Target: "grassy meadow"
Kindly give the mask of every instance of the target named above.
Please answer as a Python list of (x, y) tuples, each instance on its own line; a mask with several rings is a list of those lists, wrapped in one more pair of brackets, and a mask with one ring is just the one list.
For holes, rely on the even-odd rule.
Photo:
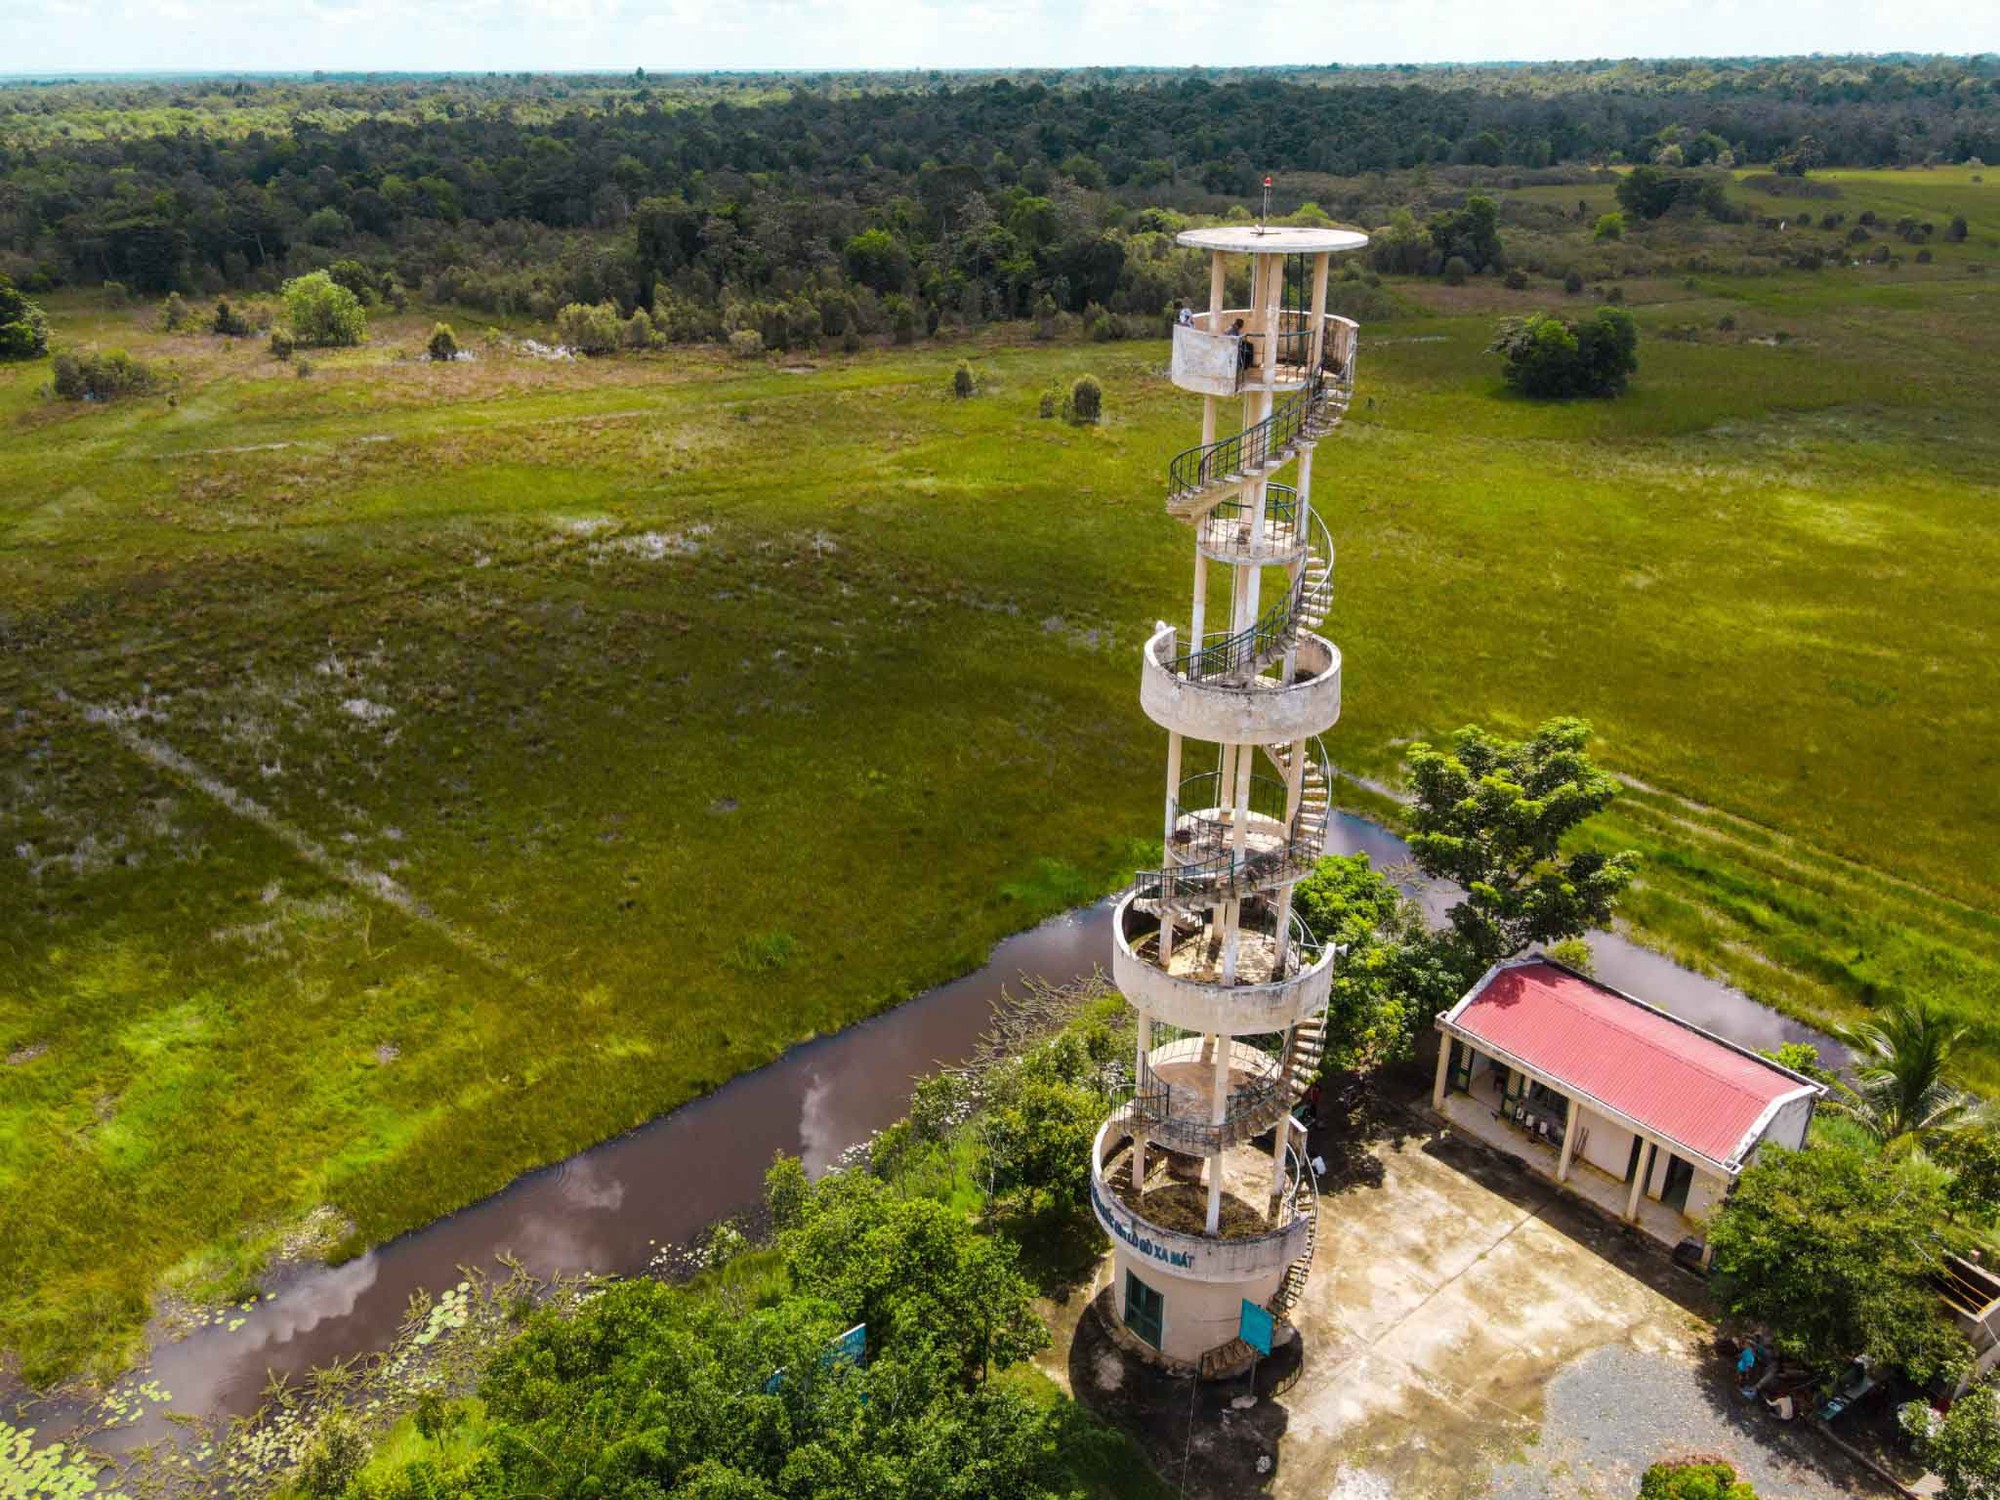
[[(304, 379), (250, 342), (157, 333), (150, 309), (107, 310), (83, 293), (49, 299), (58, 338), (173, 362), (176, 392), (97, 408), (46, 401), (47, 362), (0, 369), (0, 1263), (0, 1341), (31, 1380), (126, 1358), (157, 1299), (236, 1292), (274, 1252), (353, 1249), (416, 1225), (979, 961), (997, 936), (1123, 881), (1156, 832), (1162, 740), (1137, 710), (1138, 647), (1155, 619), (1185, 612), (1189, 537), (1161, 508), (1165, 461), (1198, 432), (1198, 404), (1166, 382), (1164, 343), (1029, 344), (1008, 333), (782, 364), (694, 351), (569, 364), (478, 344), (464, 364), (417, 360), (432, 313), (379, 320), (368, 347), (326, 355)], [(1316, 456), (1314, 492), (1341, 549), (1331, 633), (1346, 653), (1347, 711), (1328, 743), (1357, 774), (1392, 777), (1405, 744), (1473, 720), (1520, 730), (1555, 712), (1587, 715), (1633, 789), (1600, 833), (1648, 855), (1628, 910), (1641, 936), (1805, 1017), (1836, 1021), (1901, 988), (1937, 993), (1977, 1030), (1974, 1083), (2000, 1089), (2000, 674), (1994, 656), (2000, 340), (2000, 194), (1959, 172), (1830, 174), (1848, 211), (1967, 213), (1972, 233), (1929, 263), (1624, 283), (1642, 330), (1640, 375), (1621, 401), (1537, 407), (1507, 395), (1485, 347), (1497, 315), (1577, 303), (1554, 285), (1394, 286), (1406, 315), (1368, 328), (1350, 424)], [(1101, 428), (1036, 419), (1038, 394), (1088, 369), (1106, 386)], [(969, 356), (981, 390), (955, 402), (948, 377)]]

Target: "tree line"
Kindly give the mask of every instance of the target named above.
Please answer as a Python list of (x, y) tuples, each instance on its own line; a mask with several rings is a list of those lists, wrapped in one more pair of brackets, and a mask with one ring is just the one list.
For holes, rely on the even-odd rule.
[[(113, 281), (149, 295), (259, 289), (353, 258), (392, 288), (505, 314), (548, 316), (570, 302), (644, 308), (667, 337), (713, 337), (730, 327), (815, 319), (820, 336), (876, 328), (1098, 308), (1151, 315), (1188, 289), (1165, 241), (1178, 213), (1217, 213), (1253, 201), (1265, 172), (1281, 174), (1283, 208), (1299, 206), (1299, 183), (1442, 165), (1533, 172), (1602, 161), (1778, 161), (1865, 165), (1988, 157), (2000, 150), (1999, 64), (1979, 59), (1717, 67), (1678, 73), (1635, 68), (1271, 72), (1215, 80), (1202, 74), (1060, 75), (1055, 82), (913, 78), (904, 86), (803, 81), (726, 89), (709, 80), (403, 81), (337, 104), (336, 85), (291, 83), (298, 107), (253, 110), (270, 125), (230, 134), (226, 106), (256, 103), (252, 84), (116, 86), (133, 119), (178, 100), (205, 124), (138, 135), (25, 135), (6, 126), (29, 104), (61, 109), (64, 91), (0, 89), (0, 270), (29, 291)], [(78, 84), (76, 108), (102, 101)]]

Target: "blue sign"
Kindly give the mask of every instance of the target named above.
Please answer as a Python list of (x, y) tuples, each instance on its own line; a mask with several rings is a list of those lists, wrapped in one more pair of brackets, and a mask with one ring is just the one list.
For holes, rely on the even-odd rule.
[(822, 1364), (852, 1365), (861, 1363), (865, 1354), (866, 1342), (866, 1324), (858, 1324), (836, 1337), (831, 1343), (828, 1352), (822, 1356)]
[(1268, 1356), (1271, 1352), (1275, 1326), (1274, 1315), (1264, 1307), (1245, 1299), (1241, 1303), (1238, 1336), (1261, 1355)]

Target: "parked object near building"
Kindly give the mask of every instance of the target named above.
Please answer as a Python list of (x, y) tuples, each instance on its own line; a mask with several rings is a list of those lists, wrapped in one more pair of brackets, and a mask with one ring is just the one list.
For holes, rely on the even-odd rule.
[[(1095, 1214), (1114, 1242), (1115, 1312), (1126, 1331), (1169, 1365), (1219, 1375), (1243, 1368), (1253, 1352), (1237, 1335), (1245, 1300), (1282, 1317), (1303, 1285), (1313, 1249), (1317, 1192), (1292, 1107), (1317, 1074), (1335, 956), (1292, 914), (1292, 889), (1323, 851), (1332, 789), (1320, 735), (1339, 718), (1341, 653), (1317, 632), (1329, 611), (1333, 557), (1329, 532), (1311, 508), (1312, 448), (1336, 428), (1350, 400), (1358, 329), (1325, 311), (1331, 257), (1367, 243), (1347, 230), (1241, 227), (1188, 231), (1179, 242), (1211, 253), (1210, 309), (1174, 328), (1174, 383), (1204, 398), (1202, 442), (1171, 461), (1168, 509), (1196, 529), (1192, 628), (1161, 623), (1143, 649), (1141, 699), (1148, 716), (1169, 734), (1161, 868), (1142, 872), (1116, 913), (1112, 976), (1139, 1016), (1134, 1097), (1102, 1127), (1093, 1146), (1091, 1190)], [(1251, 308), (1223, 307), (1230, 261), (1250, 258)], [(1241, 430), (1218, 439), (1223, 402), (1241, 399)], [(1291, 484), (1273, 477), (1295, 464)]]
[(1746, 1049), (1541, 956), (1496, 964), (1436, 1025), (1442, 1034), (1432, 1105), (1452, 1126), (1520, 1157), (1533, 1169), (1673, 1247), (1701, 1235), (1701, 1223), (1763, 1144), (1800, 1148), (1823, 1086)]

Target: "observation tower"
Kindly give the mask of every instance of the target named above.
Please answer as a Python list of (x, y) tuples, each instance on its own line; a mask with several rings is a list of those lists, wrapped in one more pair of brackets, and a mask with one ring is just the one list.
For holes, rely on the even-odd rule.
[[(1134, 1096), (1100, 1128), (1092, 1149), (1092, 1208), (1113, 1242), (1117, 1320), (1171, 1366), (1217, 1376), (1241, 1370), (1253, 1354), (1237, 1333), (1245, 1299), (1283, 1317), (1302, 1290), (1313, 1252), (1318, 1200), (1301, 1127), (1290, 1111), (1317, 1074), (1335, 956), (1292, 912), (1292, 888), (1323, 852), (1332, 784), (1321, 736), (1339, 718), (1341, 653), (1318, 632), (1329, 611), (1334, 556), (1329, 531), (1311, 507), (1312, 450), (1339, 425), (1351, 395), (1359, 328), (1325, 311), (1332, 257), (1365, 246), (1366, 235), (1331, 229), (1246, 225), (1185, 231), (1178, 242), (1210, 254), (1209, 310), (1174, 328), (1171, 375), (1178, 388), (1203, 397), (1201, 442), (1171, 460), (1166, 508), (1194, 529), (1193, 603), (1187, 630), (1162, 621), (1142, 650), (1141, 706), (1167, 736), (1163, 867), (1141, 872), (1116, 911), (1112, 977), (1138, 1015)], [(1247, 260), (1248, 307), (1225, 307), (1233, 275), (1238, 286)]]

